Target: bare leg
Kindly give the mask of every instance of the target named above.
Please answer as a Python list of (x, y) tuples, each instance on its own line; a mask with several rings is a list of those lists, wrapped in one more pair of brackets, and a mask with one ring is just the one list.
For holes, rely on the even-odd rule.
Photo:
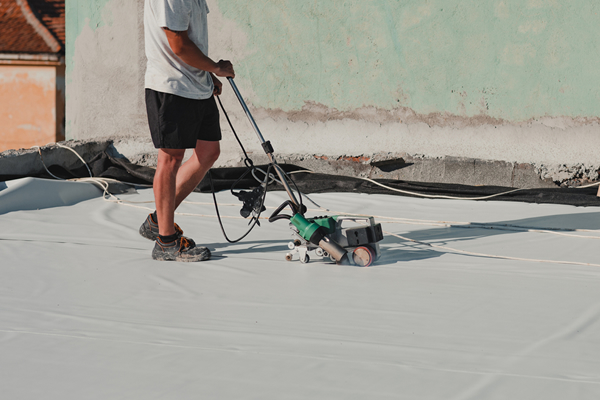
[(177, 173), (176, 180), (176, 184), (175, 209), (179, 206), (184, 199), (195, 189), (218, 158), (220, 153), (220, 142), (216, 141), (206, 141), (198, 140), (192, 157), (183, 164)]
[(160, 235), (167, 236), (175, 234), (174, 223), (174, 213), (176, 206), (176, 178), (183, 158), (185, 153), (185, 149), (159, 149), (157, 167), (153, 183), (153, 187)]

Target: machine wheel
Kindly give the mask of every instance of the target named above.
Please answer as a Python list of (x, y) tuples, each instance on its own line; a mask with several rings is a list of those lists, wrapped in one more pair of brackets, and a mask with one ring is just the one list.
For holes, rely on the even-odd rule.
[(375, 252), (371, 247), (367, 246), (361, 246), (354, 249), (353, 254), (353, 260), (356, 265), (363, 267), (367, 267), (371, 265), (375, 259)]
[(290, 253), (287, 253), (285, 257), (286, 260), (288, 261), (292, 261), (293, 257), (294, 256)]
[(308, 254), (305, 254), (303, 258), (301, 255), (300, 260), (300, 262), (303, 263), (308, 263), (310, 260), (310, 258)]

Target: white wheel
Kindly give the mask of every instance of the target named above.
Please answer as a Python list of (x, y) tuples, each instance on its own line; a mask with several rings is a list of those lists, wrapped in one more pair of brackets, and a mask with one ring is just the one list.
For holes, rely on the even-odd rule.
[(300, 262), (303, 263), (308, 263), (310, 260), (310, 258), (308, 254), (306, 254), (302, 257), (301, 255), (300, 260)]
[(293, 257), (294, 256), (290, 253), (287, 253), (285, 257), (286, 260), (288, 261), (292, 261)]

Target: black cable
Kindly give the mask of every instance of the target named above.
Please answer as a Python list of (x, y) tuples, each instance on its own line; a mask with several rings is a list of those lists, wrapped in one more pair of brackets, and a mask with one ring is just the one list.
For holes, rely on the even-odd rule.
[(296, 183), (291, 176), (290, 176), (286, 173), (284, 173), (284, 176), (286, 179), (287, 180), (293, 184), (299, 197), (299, 203), (300, 211), (303, 215), (305, 211), (306, 211), (304, 205), (303, 206), (302, 194), (299, 189)]
[[(235, 138), (240, 146), (244, 154), (244, 163), (250, 171), (246, 171), (232, 186), (232, 192), (233, 194), (233, 189), (237, 183), (243, 179), (247, 174), (249, 172), (255, 171), (256, 169), (252, 161), (249, 157), (241, 141), (238, 136), (228, 115), (221, 101), (219, 96), (216, 96), (219, 103), (220, 107), (224, 114), (233, 133)], [(289, 182), (291, 181), (295, 188), (299, 196), (299, 204), (302, 211), (303, 205), (302, 194), (294, 180), (284, 171), (284, 175), (285, 179)], [(269, 168), (273, 165), (269, 164)]]
[[(304, 213), (303, 209), (304, 209), (303, 205), (302, 194), (299, 189), (296, 183), (291, 176), (284, 171), (283, 170), (286, 181), (291, 182), (294, 186), (299, 197), (299, 204), (302, 215)], [(254, 168), (254, 169), (263, 173), (264, 175), (264, 172), (256, 168)], [(269, 168), (271, 165), (273, 164), (269, 164)]]
[[(267, 189), (267, 184), (265, 180), (265, 187), (261, 201), (261, 205), (260, 210), (257, 215), (253, 218), (254, 220), (251, 225), (247, 232), (236, 240), (230, 240), (225, 231), (223, 223), (219, 212), (218, 205), (214, 188), (213, 183), (211, 171), (209, 170), (208, 172), (210, 184), (216, 212), (220, 227), (225, 238), (229, 243), (236, 243), (240, 241), (246, 237), (254, 228), (258, 223), (266, 197)], [(269, 165), (268, 171), (270, 171), (271, 166)]]
[[(227, 236), (219, 211), (211, 171), (209, 170), (208, 172), (211, 189), (216, 212), (220, 227), (225, 238), (230, 243), (237, 243), (246, 237), (254, 228), (259, 222), (260, 216), (263, 210), (268, 184), (268, 179), (272, 165), (270, 163), (267, 170), (267, 175), (264, 182), (264, 189), (258, 213), (253, 219), (250, 227), (246, 233), (237, 239), (232, 240)], [(234, 188), (247, 174), (252, 172), (256, 169), (252, 161), (249, 157), (223, 105), (218, 95), (216, 96), (222, 111), (225, 116), (234, 135), (244, 154), (244, 163), (247, 169), (233, 184), (231, 188), (231, 193), (235, 195)]]
[[(272, 168), (273, 168), (273, 163), (269, 163), (264, 180), (261, 184), (264, 188), (258, 213), (254, 216), (250, 227), (247, 232), (237, 239), (231, 240), (227, 235), (221, 218), (219, 210), (213, 183), (212, 174), (210, 170), (208, 172), (211, 189), (216, 212), (220, 227), (225, 238), (230, 243), (237, 243), (243, 239), (253, 230), (256, 225), (260, 225), (259, 222), (260, 215), (262, 214)], [(236, 195), (234, 191), (235, 186), (249, 173), (252, 173), (255, 178), (254, 172), (258, 170), (248, 155), (218, 95), (216, 96), (220, 107), (244, 155), (244, 163), (247, 169), (233, 184), (230, 190), (232, 194)], [(302, 195), (296, 183), (285, 171), (283, 174), (286, 181), (291, 181), (299, 195), (300, 207), (301, 212), (303, 213), (305, 208), (302, 202)], [(256, 212), (256, 208), (252, 209)]]
[[(219, 96), (216, 96), (219, 103), (220, 107), (223, 112), (234, 135), (243, 152), (245, 157), (244, 162), (248, 168), (249, 168), (253, 167), (253, 163), (251, 159), (249, 157), (241, 141), (238, 136), (228, 115), (221, 101)], [(247, 160), (250, 164), (250, 167), (246, 162)]]

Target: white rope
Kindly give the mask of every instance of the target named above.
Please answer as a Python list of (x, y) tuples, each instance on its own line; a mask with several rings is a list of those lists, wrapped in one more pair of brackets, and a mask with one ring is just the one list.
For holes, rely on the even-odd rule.
[[(512, 230), (522, 232), (528, 232), (554, 234), (565, 236), (593, 239), (600, 239), (600, 237), (592, 236), (575, 235), (551, 230), (537, 229), (507, 225), (503, 226), (495, 225), (489, 225), (466, 222), (455, 222), (420, 220), (381, 216), (372, 216), (381, 220), (385, 223), (431, 224), (437, 226), (446, 226), (452, 228), (473, 228), (496, 229)], [(570, 261), (563, 261), (539, 259), (533, 259), (471, 252), (450, 247), (437, 245), (412, 239), (396, 234), (390, 232), (384, 231), (384, 233), (404, 240), (435, 248), (457, 253), (475, 256), (492, 258), (543, 263), (574, 265), (600, 267), (600, 264), (585, 263)], [(104, 188), (105, 193), (109, 195), (111, 200), (103, 196), (106, 200), (121, 204), (152, 211), (152, 208), (135, 206), (131, 204), (126, 204), (131, 202), (121, 200), (107, 191), (108, 185), (107, 183)], [(216, 215), (211, 215), (175, 212), (176, 215), (206, 218), (216, 218)], [(233, 219), (245, 219), (240, 216), (222, 216), (222, 218)], [(367, 216), (362, 214), (340, 212), (340, 214), (356, 216)], [(264, 221), (268, 217), (261, 217)], [(237, 206), (234, 204), (227, 204), (231, 206)], [(330, 211), (321, 207), (319, 207), (323, 210)], [(98, 180), (95, 178), (88, 181)], [(564, 228), (556, 228), (558, 229), (567, 230)]]
[[(389, 190), (412, 195), (417, 196), (431, 198), (432, 195), (428, 195), (414, 192), (400, 190), (400, 189), (393, 188), (375, 181), (369, 178), (361, 177), (353, 177), (355, 178), (365, 180), (380, 186)], [(455, 199), (468, 200), (480, 200), (484, 199), (491, 196), (486, 196), (481, 198), (474, 198), (456, 197), (448, 196), (433, 197), (436, 198)], [(534, 190), (537, 188), (519, 188), (509, 191), (508, 191), (493, 195), (490, 197), (494, 197), (510, 193), (521, 190)], [(582, 186), (569, 186), (569, 188), (582, 189), (588, 188), (596, 186), (600, 186), (600, 182), (594, 183)], [(300, 170), (288, 172), (288, 174), (307, 173), (316, 174), (316, 172), (309, 170)]]
[[(309, 196), (299, 191), (297, 191), (301, 196), (306, 198), (307, 199), (314, 205), (319, 208), (328, 211), (330, 210), (324, 208), (311, 199)], [(269, 174), (272, 176), (270, 176), (272, 180), (268, 183), (270, 183), (274, 181), (282, 185), (282, 186), (286, 186), (272, 173)], [(267, 175), (265, 171), (259, 168), (255, 167), (255, 169), (261, 172), (265, 175)], [(252, 173), (255, 179), (260, 182), (260, 180), (255, 176), (254, 175), (254, 171), (252, 171)], [(289, 174), (297, 172), (306, 172), (304, 171), (293, 171), (286, 174)]]
[[(106, 201), (131, 207), (150, 211), (154, 211), (154, 208), (139, 206), (135, 204), (141, 204), (154, 203), (154, 201), (146, 201), (136, 202), (120, 199), (116, 196), (108, 191), (109, 187), (109, 182), (116, 182), (120, 183), (122, 182), (109, 178), (76, 178), (70, 180), (72, 181), (87, 182), (98, 185), (103, 191), (103, 199)], [(188, 213), (175, 212), (175, 215), (186, 216), (192, 216), (208, 218), (217, 218), (216, 215), (212, 215)], [(222, 218), (231, 219), (244, 219), (242, 216), (222, 216)], [(262, 217), (259, 219), (269, 219), (266, 217)], [(212, 204), (211, 202), (206, 204)]]
[[(445, 226), (451, 228), (477, 229), (500, 230), (519, 232), (532, 232), (537, 233), (552, 234), (560, 236), (588, 239), (600, 239), (600, 236), (578, 235), (547, 229), (539, 229), (515, 226), (487, 224), (467, 223), (458, 225), (456, 224), (444, 224), (441, 223), (437, 224), (430, 224), (436, 226)], [(414, 223), (402, 221), (387, 221), (380, 219), (381, 222), (392, 224), (405, 224), (430, 225), (425, 223)]]
[[(600, 231), (596, 230), (573, 228), (544, 228), (530, 227), (508, 224), (474, 223), (476, 222), (444, 221), (426, 220), (406, 218), (375, 215), (369, 215), (357, 213), (352, 213), (340, 211), (333, 211), (333, 213), (353, 216), (366, 217), (370, 216), (386, 223), (395, 224), (420, 225), (433, 226), (443, 226), (453, 228), (458, 228), (512, 230), (520, 232), (535, 232), (561, 235), (574, 237), (600, 239), (600, 236), (574, 235), (561, 232), (588, 232), (599, 233)], [(183, 203), (195, 205), (212, 205), (212, 202), (199, 202), (184, 200)], [(220, 203), (220, 207), (239, 207), (239, 204), (231, 203)], [(331, 210), (321, 207), (317, 209), (309, 209), (306, 211), (318, 212), (323, 211), (332, 212)], [(277, 207), (264, 205), (268, 209), (276, 209)], [(152, 203), (155, 201), (147, 201), (145, 202), (133, 202), (136, 203)]]
[(75, 154), (81, 161), (85, 166), (91, 178), (93, 175), (88, 165), (82, 157), (73, 149), (67, 146), (63, 145), (59, 143), (56, 143), (57, 146), (68, 150)]
[[(396, 192), (425, 198), (440, 199), (470, 200), (484, 200), (508, 194), (529, 189), (521, 188), (514, 189), (507, 191), (491, 195), (478, 197), (462, 197), (439, 195), (430, 195), (408, 191), (394, 188), (391, 187), (378, 182), (372, 179), (363, 177), (354, 177), (374, 184), (384, 188), (388, 190)], [(313, 171), (305, 170), (300, 171), (295, 171), (290, 173), (314, 173)]]
[(600, 264), (586, 263), (580, 262), (566, 261), (535, 259), (517, 257), (494, 255), (482, 253), (471, 252), (463, 250), (453, 248), (446, 246), (442, 246), (416, 240), (409, 238), (396, 234), (390, 232), (384, 231), (385, 234), (393, 236), (401, 239), (412, 242), (422, 245), (430, 247), (437, 248), (453, 252), (475, 256), (490, 258), (513, 260), (544, 263), (561, 264), (585, 266), (600, 267)]
[(42, 149), (38, 146), (34, 146), (31, 148), (37, 148), (38, 152), (40, 156), (41, 161), (47, 173), (54, 178), (58, 180), (66, 180), (66, 179), (58, 177), (51, 173), (48, 169), (45, 164), (41, 150)]
[(574, 188), (581, 189), (588, 188), (596, 186), (599, 186), (600, 184), (600, 182), (597, 182), (595, 183), (582, 186), (578, 186)]
[[(453, 248), (446, 246), (442, 246), (416, 240), (396, 234), (384, 230), (383, 233), (408, 241), (427, 246), (441, 249), (463, 254), (491, 258), (524, 261), (545, 263), (558, 264), (578, 265), (600, 267), (600, 264), (585, 263), (570, 261), (563, 261), (539, 259), (532, 259), (497, 255), (482, 253), (477, 253)], [(600, 237), (591, 237), (579, 235), (571, 235), (553, 231), (523, 228), (522, 232), (527, 232), (550, 233), (567, 236), (586, 238), (600, 239)], [(467, 225), (449, 225), (443, 222), (438, 222), (435, 224), (452, 227), (470, 228), (469, 223), (463, 223)], [(340, 214), (355, 216), (369, 216), (364, 214), (346, 213), (342, 213)], [(382, 217), (372, 216), (376, 218), (384, 219), (388, 217)], [(402, 223), (405, 221), (397, 221), (397, 223)], [(389, 217), (391, 219), (398, 219), (393, 217)], [(417, 222), (422, 220), (413, 220)], [(387, 221), (383, 223), (391, 223)], [(494, 229), (491, 226), (490, 229)]]
[[(426, 224), (431, 224), (452, 227), (516, 230), (523, 232), (549, 233), (582, 238), (600, 239), (600, 237), (567, 234), (556, 230), (569, 230), (560, 227), (555, 230), (531, 228), (508, 225), (501, 226), (466, 222), (433, 221), (380, 216), (372, 216), (383, 220), (387, 223)], [(546, 263), (600, 267), (600, 264), (585, 263), (569, 261), (534, 259), (486, 254), (466, 251), (419, 241), (389, 232), (384, 231), (385, 234), (422, 245), (458, 253), (475, 256), (500, 259)], [(152, 208), (134, 205), (138, 204), (153, 203), (153, 201), (135, 202), (122, 200), (108, 191), (110, 182), (122, 182), (108, 178), (97, 178), (93, 177), (88, 165), (76, 151), (66, 146), (56, 144), (60, 147), (65, 148), (75, 153), (84, 164), (88, 170), (91, 178), (82, 178), (70, 179), (75, 181), (89, 182), (98, 185), (103, 191), (103, 200), (127, 206), (153, 211)], [(447, 196), (427, 195), (392, 188), (368, 178), (359, 178), (390, 190), (422, 197), (434, 198), (470, 200), (483, 200), (526, 189), (517, 189), (488, 196), (469, 198)], [(184, 213), (175, 212), (176, 215), (189, 216), (195, 216), (205, 218), (216, 218), (215, 215)], [(53, 177), (60, 180), (66, 180), (52, 174), (45, 165), (40, 146), (33, 146), (37, 148), (43, 165), (47, 172)], [(267, 177), (266, 171), (256, 168), (265, 175), (265, 180), (269, 178), (282, 184), (274, 175)], [(319, 209), (329, 212), (330, 210), (320, 206), (305, 195)], [(223, 216), (223, 218), (236, 219), (244, 219), (240, 216)], [(363, 214), (347, 213), (339, 213), (354, 216), (368, 216)], [(299, 173), (303, 172), (314, 173), (310, 171), (295, 171), (289, 173)], [(573, 231), (594, 231), (574, 229)], [(256, 180), (260, 181), (252, 172)], [(600, 183), (586, 186), (600, 185)], [(268, 219), (266, 216), (259, 219)], [(187, 202), (193, 204), (194, 202)]]
[(341, 211), (333, 211), (333, 213), (353, 216), (368, 217), (372, 217), (382, 222), (389, 223), (416, 225), (443, 226), (451, 228), (482, 229), (491, 229), (524, 232), (531, 232), (551, 234), (555, 234), (561, 236), (565, 236), (590, 239), (600, 239), (600, 236), (579, 235), (566, 233), (562, 232), (586, 232), (599, 233), (599, 230), (578, 229), (570, 228), (548, 228), (528, 227), (509, 224), (495, 224), (468, 222), (450, 221), (444, 221), (424, 220), (374, 215), (369, 215), (357, 213), (348, 213)]

